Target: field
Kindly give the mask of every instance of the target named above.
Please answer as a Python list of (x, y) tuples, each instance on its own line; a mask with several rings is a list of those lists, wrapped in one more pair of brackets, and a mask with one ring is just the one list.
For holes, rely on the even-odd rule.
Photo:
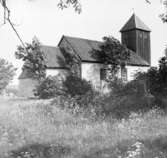
[(50, 100), (19, 100), (15, 99), (11, 100), (6, 100), (0, 99), (0, 158), (74, 158), (167, 158), (167, 116), (159, 110), (151, 110), (150, 112), (143, 114), (132, 114), (129, 119), (118, 120), (111, 118), (104, 120), (93, 121), (79, 116), (74, 116), (67, 112), (60, 109), (56, 106), (50, 106)]

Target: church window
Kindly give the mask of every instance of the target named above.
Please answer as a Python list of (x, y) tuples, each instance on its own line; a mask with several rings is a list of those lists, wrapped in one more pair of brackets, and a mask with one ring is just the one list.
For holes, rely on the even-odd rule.
[(147, 34), (144, 34), (144, 39), (147, 39)]
[(106, 74), (106, 69), (102, 68), (101, 70), (100, 68), (100, 80), (105, 80), (107, 75)]
[(123, 82), (126, 82), (127, 80), (127, 68), (123, 67), (125, 68), (121, 68), (121, 78)]

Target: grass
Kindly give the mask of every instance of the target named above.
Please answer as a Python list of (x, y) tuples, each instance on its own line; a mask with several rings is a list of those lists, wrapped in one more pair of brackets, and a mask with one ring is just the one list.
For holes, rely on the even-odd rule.
[(93, 121), (79, 116), (75, 117), (69, 113), (58, 108), (50, 105), (50, 101), (38, 100), (0, 100), (0, 157), (5, 158), (79, 158), (144, 158), (167, 158), (167, 116), (158, 110), (152, 110), (144, 114), (132, 114), (130, 118), (126, 120), (118, 120), (110, 118), (103, 120)]

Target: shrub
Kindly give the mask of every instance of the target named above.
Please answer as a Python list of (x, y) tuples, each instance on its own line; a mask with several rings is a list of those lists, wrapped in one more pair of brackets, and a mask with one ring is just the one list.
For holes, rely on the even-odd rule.
[(144, 80), (147, 86), (147, 90), (152, 94), (155, 95), (165, 93), (167, 92), (167, 57), (162, 57), (159, 61), (159, 66), (157, 67), (151, 67), (147, 72), (143, 73), (140, 72), (136, 74), (136, 80), (142, 80), (140, 79)]
[(103, 112), (107, 117), (107, 115), (111, 115), (118, 118), (127, 117), (129, 116), (131, 112), (147, 111), (148, 110), (152, 109), (155, 105), (155, 98), (147, 92), (145, 88), (145, 82), (144, 84), (143, 80), (132, 80), (132, 81), (127, 83), (123, 83), (120, 79), (116, 79), (111, 82), (110, 81), (110, 86), (112, 89), (112, 90), (109, 96), (106, 96), (103, 100), (104, 103), (102, 109), (103, 107)]
[(36, 88), (34, 91), (35, 96), (39, 96), (37, 97), (44, 99), (48, 99), (56, 96), (57, 95), (62, 93), (61, 84), (61, 78), (60, 80), (59, 76), (49, 76), (46, 78), (41, 82), (40, 83)]
[(90, 91), (93, 91), (91, 83), (83, 79), (82, 79), (79, 77), (72, 75), (70, 75), (66, 77), (65, 81), (63, 81), (63, 88), (64, 92), (66, 95), (70, 95), (71, 97), (83, 95)]
[(40, 83), (36, 88), (34, 91), (35, 96), (37, 96), (40, 98), (45, 99), (52, 98), (59, 95), (74, 97), (78, 96), (78, 98), (79, 98), (89, 92), (92, 92), (93, 90), (91, 84), (85, 80), (75, 76), (70, 75), (69, 77), (68, 75), (64, 81), (61, 77), (62, 76), (49, 76), (40, 82)]
[[(141, 111), (141, 112), (149, 110), (155, 107), (154, 97), (146, 93), (143, 82), (135, 80), (125, 84), (121, 80), (117, 79), (114, 79), (110, 85), (112, 88), (112, 92), (108, 95), (104, 96), (99, 93), (92, 90), (90, 90), (84, 94), (82, 93), (78, 93), (74, 95), (62, 96), (58, 98), (56, 98), (53, 102), (54, 105), (59, 105), (61, 108), (66, 109), (73, 113), (77, 114), (81, 114), (81, 113), (89, 117), (99, 118), (100, 117), (106, 117), (110, 116), (118, 118), (128, 117), (131, 113), (132, 112), (137, 112)], [(79, 94), (81, 95), (76, 95)]]
[(110, 82), (110, 85), (109, 85), (112, 90), (111, 92), (113, 96), (114, 95), (119, 96), (128, 95), (143, 96), (145, 94), (146, 94), (145, 86), (145, 82), (142, 80), (133, 80), (127, 83), (124, 83), (121, 79), (115, 78), (114, 80)]

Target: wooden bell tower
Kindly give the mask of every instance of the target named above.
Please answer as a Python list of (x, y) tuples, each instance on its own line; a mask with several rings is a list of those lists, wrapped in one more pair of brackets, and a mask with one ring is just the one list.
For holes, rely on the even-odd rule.
[(150, 66), (151, 64), (151, 58), (150, 41), (150, 34), (151, 30), (134, 14), (133, 14), (126, 24), (123, 27), (120, 31), (121, 32), (122, 44), (124, 44), (130, 49), (136, 53), (142, 58), (146, 61), (147, 61)]

